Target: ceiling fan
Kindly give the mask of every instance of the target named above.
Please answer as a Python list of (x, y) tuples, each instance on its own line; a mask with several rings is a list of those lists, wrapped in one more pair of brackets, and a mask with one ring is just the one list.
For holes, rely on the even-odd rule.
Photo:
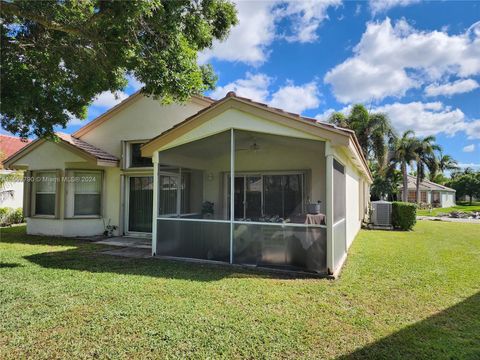
[(253, 143), (247, 147), (245, 148), (237, 148), (236, 151), (252, 151), (256, 153), (256, 152), (261, 151), (261, 147), (260, 146), (257, 142), (256, 139), (253, 139)]

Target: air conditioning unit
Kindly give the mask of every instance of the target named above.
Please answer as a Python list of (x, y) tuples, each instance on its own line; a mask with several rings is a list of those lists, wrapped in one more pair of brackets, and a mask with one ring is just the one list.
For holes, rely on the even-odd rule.
[(391, 219), (392, 215), (392, 204), (391, 202), (380, 200), (382, 201), (374, 201), (371, 203), (373, 212), (372, 213), (372, 220), (374, 227), (381, 228), (385, 228), (392, 229), (392, 223)]

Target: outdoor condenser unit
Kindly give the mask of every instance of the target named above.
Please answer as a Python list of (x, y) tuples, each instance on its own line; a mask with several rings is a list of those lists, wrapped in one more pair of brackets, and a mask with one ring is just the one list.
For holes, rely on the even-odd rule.
[(392, 224), (391, 220), (392, 208), (392, 203), (387, 201), (374, 201), (371, 203), (373, 210), (372, 217), (372, 221), (374, 226), (383, 227), (387, 227), (391, 228)]

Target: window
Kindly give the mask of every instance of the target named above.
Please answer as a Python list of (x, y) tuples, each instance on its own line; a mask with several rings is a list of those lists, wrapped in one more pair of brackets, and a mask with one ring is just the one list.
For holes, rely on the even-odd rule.
[(49, 216), (55, 216), (56, 203), (57, 175), (57, 171), (44, 171), (40, 172), (36, 172), (33, 174), (34, 184), (34, 215)]
[(67, 218), (78, 217), (100, 217), (102, 213), (102, 201), (103, 175), (102, 171), (96, 170), (67, 170), (66, 187), (66, 199), (65, 210)]
[(135, 168), (144, 167), (151, 167), (153, 166), (151, 158), (141, 156), (141, 147), (144, 143), (131, 143), (129, 144), (130, 150), (130, 160), (129, 167)]
[(423, 203), (427, 203), (427, 193), (426, 191), (422, 191), (421, 194), (421, 202)]
[(416, 201), (416, 191), (414, 190), (408, 190), (408, 194), (407, 201), (410, 202), (415, 203)]

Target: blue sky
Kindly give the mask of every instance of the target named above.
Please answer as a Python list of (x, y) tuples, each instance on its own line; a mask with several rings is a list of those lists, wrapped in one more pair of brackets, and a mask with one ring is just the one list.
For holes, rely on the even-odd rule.
[[(381, 111), (388, 114), (397, 130), (414, 129), (418, 135), (436, 135), (445, 152), (457, 159), (459, 163), (480, 168), (480, 2), (468, 1), (443, 1), (421, 2), (417, 0), (389, 0), (362, 2), (327, 0), (320, 2), (316, 1), (237, 1), (240, 22), (225, 43), (216, 43), (212, 49), (200, 54), (199, 61), (212, 63), (219, 77), (217, 90), (207, 94), (218, 99), (231, 89), (244, 96), (324, 121), (332, 111), (348, 111), (350, 104), (364, 103), (373, 111)], [(97, 116), (137, 89), (141, 85), (131, 79), (129, 87), (116, 98), (110, 93), (101, 94), (89, 110), (89, 120)], [(66, 131), (71, 132), (80, 127), (80, 121), (73, 121)]]

